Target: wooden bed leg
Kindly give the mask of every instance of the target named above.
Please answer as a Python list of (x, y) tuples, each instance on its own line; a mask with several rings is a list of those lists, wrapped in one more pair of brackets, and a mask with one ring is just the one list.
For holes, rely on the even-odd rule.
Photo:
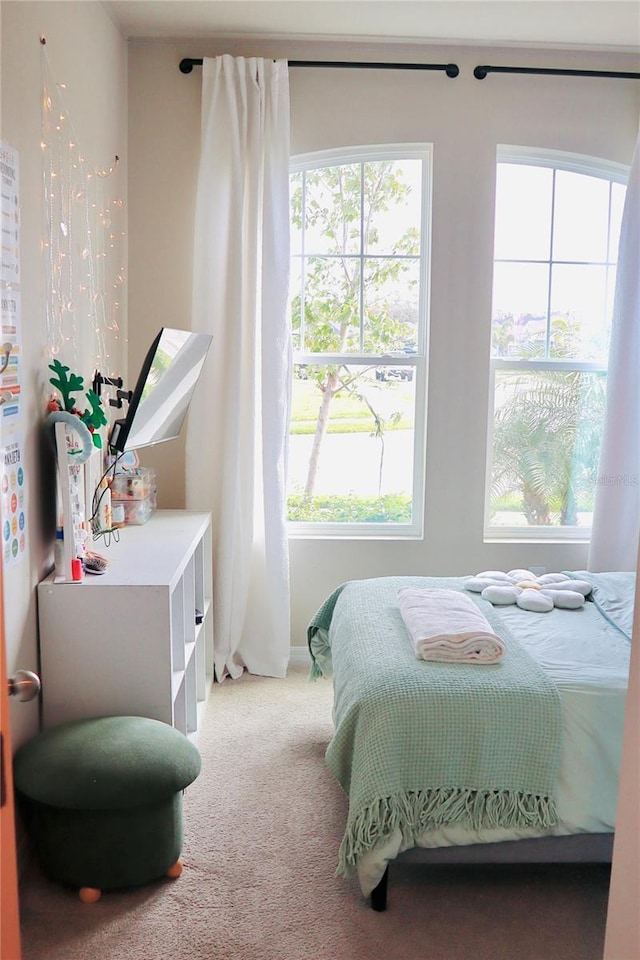
[(387, 906), (387, 895), (389, 871), (388, 864), (382, 878), (378, 884), (371, 893), (371, 905), (372, 909), (378, 912), (385, 911)]

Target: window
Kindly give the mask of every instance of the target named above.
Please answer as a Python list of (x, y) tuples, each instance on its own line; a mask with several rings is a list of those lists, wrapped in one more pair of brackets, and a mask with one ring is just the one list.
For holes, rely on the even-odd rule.
[(485, 534), (492, 536), (587, 538), (590, 532), (605, 403), (607, 361), (619, 233), (627, 172), (622, 166), (573, 156), (499, 148), (497, 165), (491, 354), (491, 401)]
[(287, 502), (291, 531), (308, 534), (362, 536), (419, 535), (422, 529), (426, 376), (426, 289), (430, 187), (430, 148), (412, 145), (361, 148), (299, 157), (291, 168), (291, 251), (290, 313), (294, 350), (294, 366)]

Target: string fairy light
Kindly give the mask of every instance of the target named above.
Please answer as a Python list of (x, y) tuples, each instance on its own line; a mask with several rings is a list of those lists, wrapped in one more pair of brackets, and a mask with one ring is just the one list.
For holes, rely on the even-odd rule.
[(118, 190), (118, 178), (113, 176), (118, 169), (120, 158), (116, 154), (112, 163), (104, 167), (93, 167), (87, 161), (65, 100), (66, 83), (55, 81), (46, 51), (46, 38), (41, 38), (42, 64), (42, 123), (41, 140), (44, 216), (42, 249), (45, 263), (46, 289), (47, 354), (49, 358), (57, 356), (75, 370), (89, 359), (95, 367), (111, 375), (119, 372), (113, 368), (122, 364), (119, 308), (123, 287), (126, 283), (126, 271), (122, 264), (127, 234), (122, 228), (125, 215), (124, 204)]

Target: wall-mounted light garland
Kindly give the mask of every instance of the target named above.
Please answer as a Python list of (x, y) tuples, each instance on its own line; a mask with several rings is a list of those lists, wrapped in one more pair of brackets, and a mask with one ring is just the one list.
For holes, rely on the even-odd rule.
[(66, 84), (55, 81), (47, 56), (45, 38), (41, 38), (42, 62), (42, 166), (44, 209), (44, 232), (43, 239), (46, 285), (47, 352), (49, 359), (57, 357), (77, 369), (89, 364), (114, 374), (122, 371), (124, 346), (120, 327), (126, 272), (124, 260), (126, 245), (124, 200), (118, 194), (118, 156), (105, 168), (92, 167), (81, 147), (65, 101)]

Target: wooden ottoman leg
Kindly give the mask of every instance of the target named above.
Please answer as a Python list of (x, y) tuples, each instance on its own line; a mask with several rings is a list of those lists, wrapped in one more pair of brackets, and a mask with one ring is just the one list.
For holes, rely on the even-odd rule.
[(179, 877), (183, 871), (183, 863), (179, 858), (166, 872), (166, 876), (170, 878), (174, 879)]
[(101, 897), (101, 890), (97, 888), (87, 887), (81, 887), (78, 894), (80, 900), (85, 903), (96, 903)]

